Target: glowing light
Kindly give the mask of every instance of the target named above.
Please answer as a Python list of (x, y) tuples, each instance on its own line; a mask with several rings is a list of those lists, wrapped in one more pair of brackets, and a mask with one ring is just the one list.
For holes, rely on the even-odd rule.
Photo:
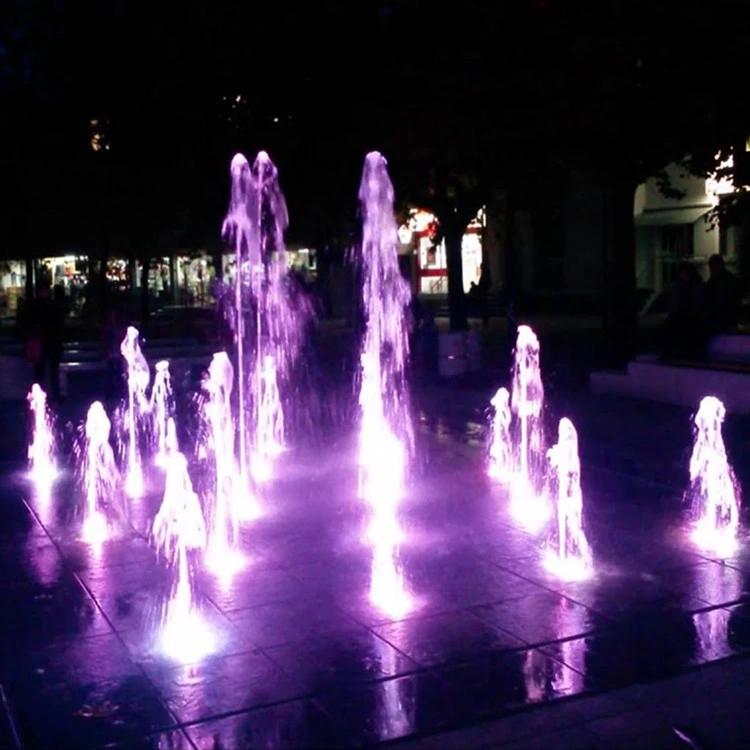
[(500, 387), (491, 401), (494, 412), (491, 425), (487, 472), (490, 478), (504, 484), (509, 483), (512, 473), (512, 459), (510, 430), (511, 422), (510, 395), (507, 389)]
[(33, 421), (33, 433), (31, 442), (28, 449), (28, 456), (31, 477), (41, 492), (49, 491), (57, 475), (56, 457), (56, 450), (53, 418), (48, 409), (46, 393), (38, 384), (33, 384), (27, 398)]
[(690, 485), (686, 496), (691, 505), (691, 517), (694, 523), (692, 538), (696, 545), (721, 557), (730, 557), (736, 551), (741, 499), (740, 489), (728, 460), (721, 431), (726, 409), (720, 400), (711, 395), (703, 399), (694, 418), (695, 440), (689, 467)]
[(110, 149), (110, 145), (103, 131), (101, 122), (97, 119), (92, 119), (90, 122), (91, 130), (92, 132), (90, 142), (91, 149), (96, 152), (103, 151), (101, 150), (107, 151)]
[(89, 408), (85, 424), (81, 471), (83, 488), (85, 493), (84, 516), (82, 527), (82, 539), (88, 543), (96, 545), (109, 539), (111, 535), (108, 514), (115, 510), (115, 494), (120, 478), (112, 449), (109, 443), (111, 424), (102, 404), (95, 401)]
[(360, 358), (361, 378), (359, 401), (361, 412), (359, 457), (361, 497), (367, 501), (372, 513), (367, 538), (373, 546), (370, 597), (374, 605), (393, 616), (402, 616), (413, 607), (405, 588), (398, 558), (398, 546), (401, 536), (398, 520), (398, 506), (404, 494), (409, 455), (413, 445), (412, 424), (407, 402), (405, 368), (409, 351), (406, 312), (411, 296), (409, 285), (400, 272), (397, 254), (398, 230), (393, 209), (394, 194), (384, 157), (373, 151), (366, 158), (360, 186), (359, 197), (364, 222), (360, 261), (363, 273), (362, 298), (367, 320)]
[(516, 419), (516, 429), (513, 448), (514, 474), (511, 481), (511, 512), (516, 519), (531, 530), (540, 530), (549, 518), (550, 510), (542, 491), (542, 484), (544, 461), (544, 439), (541, 415), (544, 403), (544, 391), (541, 378), (539, 341), (530, 326), (522, 325), (518, 327), (512, 374), (511, 410)]
[(150, 380), (150, 373), (148, 364), (140, 349), (138, 329), (129, 326), (121, 346), (121, 353), (126, 362), (127, 368), (128, 397), (126, 425), (128, 439), (127, 448), (127, 463), (125, 485), (125, 492), (132, 498), (139, 498), (143, 495), (144, 484), (139, 445), (139, 436), (142, 418), (150, 411), (150, 405), (145, 396)]
[(588, 577), (592, 570), (592, 558), (590, 548), (583, 529), (582, 517), (583, 503), (580, 481), (580, 463), (577, 433), (571, 421), (567, 418), (562, 418), (559, 423), (557, 444), (550, 448), (547, 453), (550, 468), (551, 484), (555, 501), (557, 521), (553, 538), (553, 546), (546, 553), (544, 562), (549, 571), (565, 580), (581, 580)]
[[(715, 158), (718, 163), (717, 169), (706, 178), (705, 185), (705, 189), (706, 195), (712, 199), (714, 203), (717, 203), (720, 196), (730, 194), (734, 192), (735, 188), (731, 171), (734, 167), (734, 159), (732, 153), (724, 160), (720, 160), (720, 153), (717, 153)], [(729, 174), (724, 174), (720, 177), (718, 172), (729, 172)]]

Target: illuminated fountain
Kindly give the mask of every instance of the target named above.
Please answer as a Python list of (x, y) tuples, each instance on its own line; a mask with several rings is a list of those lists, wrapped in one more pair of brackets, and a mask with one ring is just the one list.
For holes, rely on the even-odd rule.
[[(288, 214), (285, 200), (279, 184), (277, 169), (266, 152), (260, 151), (251, 167), (243, 154), (234, 155), (231, 166), (232, 185), (230, 205), (223, 227), (223, 234), (235, 250), (236, 264), (234, 286), (233, 324), (237, 348), (239, 471), (244, 485), (249, 487), (250, 473), (257, 483), (271, 479), (275, 459), (283, 447), (285, 422), (278, 387), (288, 381), (311, 315), (311, 307), (295, 295), (287, 271), (284, 232), (288, 224)], [(254, 314), (253, 341), (248, 334), (246, 319), (251, 310)], [(247, 437), (252, 441), (252, 455), (248, 455)], [(251, 412), (255, 418), (250, 427), (247, 416)], [(252, 411), (246, 411), (252, 400)]]
[(263, 361), (262, 371), (258, 380), (260, 391), (258, 395), (258, 407), (256, 411), (257, 426), (256, 435), (256, 451), (253, 457), (253, 476), (259, 481), (267, 481), (272, 475), (274, 458), (282, 452), (284, 443), (284, 415), (281, 403), (274, 357), (266, 355)]
[(398, 508), (405, 491), (406, 475), (413, 446), (412, 420), (409, 412), (405, 372), (409, 351), (406, 314), (411, 297), (410, 286), (400, 273), (397, 254), (398, 232), (393, 208), (394, 193), (384, 157), (375, 151), (366, 156), (359, 193), (363, 224), (360, 260), (362, 272), (362, 306), (367, 321), (360, 357), (360, 386), (359, 403), (361, 411), (359, 456), (360, 478), (360, 495), (370, 505), (371, 517), (368, 537), (373, 546), (373, 559), (370, 596), (376, 606), (395, 617), (410, 610), (411, 602), (405, 589), (398, 559), (399, 528)]
[(85, 423), (82, 445), (79, 450), (80, 471), (84, 494), (82, 537), (87, 543), (96, 544), (105, 541), (111, 537), (111, 523), (115, 520), (124, 521), (124, 510), (118, 502), (121, 477), (116, 465), (113, 451), (109, 441), (110, 437), (111, 423), (101, 402), (96, 401), (90, 406)]
[(590, 575), (592, 568), (592, 558), (590, 548), (583, 529), (582, 516), (582, 496), (580, 480), (581, 475), (577, 433), (573, 424), (568, 418), (562, 418), (559, 423), (557, 444), (550, 448), (547, 453), (550, 467), (550, 483), (553, 491), (557, 522), (553, 536), (553, 546), (546, 551), (545, 566), (553, 573), (566, 580), (582, 580)]
[(153, 420), (153, 438), (156, 450), (155, 463), (162, 468), (166, 468), (167, 456), (167, 425), (173, 410), (173, 400), (168, 360), (156, 363), (154, 380), (151, 393), (150, 404), (150, 410)]
[(146, 398), (146, 392), (150, 379), (149, 366), (141, 350), (139, 342), (139, 331), (130, 325), (121, 346), (121, 353), (126, 362), (127, 368), (128, 398), (125, 426), (127, 433), (125, 492), (132, 498), (139, 498), (143, 493), (143, 473), (140, 453), (139, 438), (143, 417), (148, 413), (150, 405)]
[(690, 485), (686, 495), (691, 507), (691, 518), (694, 523), (693, 540), (699, 547), (724, 557), (731, 556), (736, 548), (739, 525), (739, 512), (741, 500), (740, 489), (728, 460), (722, 434), (722, 425), (725, 415), (725, 408), (720, 400), (711, 395), (703, 399), (694, 418), (695, 440), (689, 467)]
[(510, 429), (511, 423), (510, 394), (506, 388), (500, 387), (490, 402), (494, 410), (491, 425), (488, 455), (488, 464), (487, 471), (490, 478), (504, 484), (509, 482), (512, 474), (512, 459)]
[(513, 436), (514, 469), (511, 488), (511, 511), (515, 517), (530, 529), (539, 530), (549, 517), (549, 511), (542, 492), (542, 483), (544, 471), (544, 439), (542, 417), (544, 394), (540, 366), (540, 348), (537, 336), (529, 326), (523, 325), (518, 327), (512, 374), (511, 410), (516, 419), (515, 430)]
[(247, 505), (254, 502), (243, 485), (238, 486), (238, 475), (234, 455), (235, 431), (231, 408), (231, 398), (234, 380), (234, 370), (227, 353), (221, 352), (214, 354), (203, 383), (206, 398), (203, 404), (203, 418), (207, 428), (207, 453), (213, 455), (215, 472), (214, 492), (210, 509), (207, 555), (207, 562), (214, 571), (224, 573), (236, 568), (239, 561), (237, 551), (240, 504)]
[(28, 456), (31, 476), (37, 486), (48, 487), (53, 483), (57, 473), (56, 460), (56, 451), (53, 420), (47, 404), (46, 392), (37, 384), (33, 384), (27, 398), (33, 421), (33, 429), (32, 439), (28, 449)]
[(191, 554), (205, 549), (207, 536), (203, 513), (189, 475), (187, 461), (178, 448), (175, 435), (174, 422), (170, 418), (168, 427), (170, 437), (168, 451), (165, 455), (166, 485), (162, 503), (153, 523), (152, 534), (159, 555), (163, 557), (174, 571), (175, 577), (169, 599), (164, 607), (159, 642), (159, 651), (169, 657), (185, 661), (196, 661), (213, 652), (214, 642), (210, 629), (203, 620), (197, 607), (192, 583), (190, 559)]

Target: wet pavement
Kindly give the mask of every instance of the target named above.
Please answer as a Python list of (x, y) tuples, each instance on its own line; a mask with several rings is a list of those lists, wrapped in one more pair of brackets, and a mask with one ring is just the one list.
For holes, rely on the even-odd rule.
[[(246, 566), (229, 582), (197, 567), (195, 575), (202, 610), (217, 640), (217, 653), (200, 661), (166, 659), (154, 647), (154, 636), (172, 578), (149, 544), (146, 531), (158, 505), (164, 477), (150, 471), (148, 496), (131, 507), (134, 528), (95, 550), (78, 540), (80, 491), (64, 476), (49, 496), (38, 494), (18, 469), (23, 447), (23, 419), (7, 422), (19, 450), (9, 455), (0, 484), (0, 679), (6, 711), (0, 724), (0, 747), (59, 748), (207, 748), (359, 746), (416, 737), (429, 747), (439, 734), (505, 716), (541, 716), (546, 707), (585, 705), (581, 698), (617, 695), (611, 691), (695, 673), (697, 667), (750, 651), (750, 541), (744, 540), (737, 554), (724, 564), (694, 549), (686, 536), (681, 499), (691, 441), (689, 410), (559, 393), (548, 408), (549, 434), (560, 415), (571, 415), (580, 432), (586, 528), (596, 561), (596, 576), (587, 582), (565, 583), (550, 576), (541, 565), (540, 540), (517, 527), (508, 515), (506, 492), (487, 481), (483, 468), (484, 392), (447, 390), (434, 385), (421, 389), (415, 403), (420, 425), (416, 475), (400, 516), (406, 535), (399, 553), (415, 609), (397, 619), (376, 610), (367, 600), (372, 552), (363, 540), (368, 514), (357, 496), (351, 436), (341, 434), (290, 449), (262, 499), (264, 514), (242, 530)], [(724, 433), (741, 482), (749, 482), (750, 425), (729, 416)], [(610, 747), (591, 728), (568, 736), (560, 747)], [(65, 411), (71, 419), (80, 407), (70, 402)]]

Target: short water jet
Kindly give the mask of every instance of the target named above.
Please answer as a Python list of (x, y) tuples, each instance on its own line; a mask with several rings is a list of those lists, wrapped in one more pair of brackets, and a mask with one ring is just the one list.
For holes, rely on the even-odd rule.
[(203, 514), (198, 497), (194, 491), (185, 456), (180, 452), (176, 443), (174, 421), (169, 419), (170, 451), (165, 455), (166, 483), (163, 499), (152, 526), (152, 535), (159, 555), (165, 559), (175, 575), (171, 592), (163, 611), (159, 642), (159, 651), (169, 657), (180, 660), (197, 661), (212, 653), (215, 645), (211, 632), (202, 618), (197, 606), (191, 573), (190, 555), (205, 549), (207, 536)]
[(522, 325), (518, 327), (512, 374), (511, 410), (515, 420), (513, 438), (513, 453), (514, 469), (511, 486), (511, 514), (531, 530), (540, 530), (549, 517), (549, 510), (542, 495), (545, 457), (542, 415), (544, 400), (544, 390), (541, 377), (539, 340), (530, 326)]
[(28, 450), (28, 457), (31, 477), (37, 486), (49, 488), (54, 481), (57, 473), (56, 458), (56, 448), (53, 418), (48, 406), (46, 392), (37, 384), (33, 384), (27, 398), (33, 422), (32, 431), (32, 437)]
[(129, 326), (121, 345), (121, 353), (127, 365), (127, 386), (128, 398), (125, 425), (127, 436), (125, 484), (125, 491), (132, 498), (140, 498), (144, 490), (144, 482), (139, 440), (143, 417), (149, 412), (149, 403), (146, 398), (146, 393), (150, 379), (150, 372), (148, 364), (140, 348), (139, 333), (136, 328)]
[(84, 426), (82, 447), (79, 452), (81, 464), (79, 469), (84, 492), (82, 535), (83, 540), (91, 544), (97, 544), (106, 541), (111, 537), (113, 521), (124, 522), (125, 514), (119, 496), (121, 478), (110, 442), (111, 423), (101, 402), (94, 402), (89, 408)]
[(701, 402), (694, 418), (695, 440), (689, 466), (690, 484), (685, 497), (690, 504), (690, 515), (694, 525), (692, 537), (697, 546), (722, 557), (729, 557), (736, 551), (741, 499), (740, 488), (728, 459), (722, 435), (722, 426), (726, 412), (723, 404), (717, 397), (707, 396)]
[(592, 573), (592, 555), (583, 528), (583, 501), (580, 481), (581, 473), (577, 433), (573, 424), (568, 418), (562, 418), (559, 423), (557, 444), (551, 447), (547, 453), (550, 469), (550, 482), (556, 514), (556, 523), (554, 528), (552, 544), (545, 554), (545, 565), (550, 572), (565, 580), (583, 580)]
[[(206, 397), (202, 407), (203, 417), (207, 430), (207, 454), (213, 457), (215, 478), (208, 519), (207, 561), (212, 570), (222, 574), (229, 573), (238, 566), (239, 519), (241, 510), (247, 511), (247, 507), (254, 507), (254, 501), (238, 474), (234, 456), (235, 431), (231, 408), (231, 398), (234, 381), (234, 370), (226, 352), (214, 354), (203, 383), (204, 392)], [(240, 505), (248, 506), (240, 509)]]
[(502, 484), (508, 484), (512, 475), (512, 455), (510, 430), (512, 417), (510, 406), (510, 394), (506, 388), (500, 387), (490, 402), (494, 411), (491, 422), (488, 452), (488, 462), (487, 471), (490, 478)]
[(167, 456), (167, 424), (173, 413), (173, 398), (168, 360), (156, 363), (154, 380), (151, 393), (150, 404), (150, 411), (153, 420), (152, 429), (153, 440), (155, 445), (155, 463), (162, 468), (166, 468)]

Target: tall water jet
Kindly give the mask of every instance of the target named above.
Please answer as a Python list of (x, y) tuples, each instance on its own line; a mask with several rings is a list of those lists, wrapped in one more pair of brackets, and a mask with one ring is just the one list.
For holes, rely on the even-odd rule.
[(409, 407), (405, 372), (409, 353), (407, 310), (412, 296), (409, 285), (400, 272), (397, 255), (398, 231), (394, 211), (394, 190), (387, 171), (387, 162), (381, 154), (372, 152), (366, 156), (359, 192), (360, 211), (363, 220), (361, 250), (359, 257), (362, 281), (361, 298), (366, 327), (361, 347), (359, 404), (361, 412), (359, 453), (360, 495), (369, 504), (371, 512), (369, 538), (374, 547), (370, 594), (372, 602), (384, 611), (398, 615), (403, 614), (411, 605), (404, 587), (398, 557), (399, 529), (398, 508), (405, 492), (406, 474), (413, 449), (413, 428)]
[(175, 575), (169, 598), (163, 610), (159, 649), (165, 655), (184, 660), (195, 661), (212, 652), (214, 645), (210, 630), (202, 620), (198, 611), (191, 574), (191, 554), (205, 549), (207, 537), (205, 521), (198, 497), (193, 488), (185, 455), (178, 450), (175, 434), (174, 423), (171, 418), (167, 430), (170, 437), (165, 459), (166, 471), (166, 484), (162, 503), (153, 523), (152, 534), (159, 555), (165, 559)]
[(207, 453), (213, 456), (215, 475), (212, 501), (210, 505), (207, 556), (209, 564), (216, 572), (225, 572), (234, 566), (232, 561), (236, 555), (240, 503), (247, 505), (252, 502), (243, 486), (239, 486), (234, 451), (235, 431), (231, 408), (231, 398), (234, 381), (234, 369), (226, 353), (222, 352), (214, 354), (203, 383), (206, 398), (203, 404), (203, 418), (207, 428)]
[[(233, 321), (237, 350), (239, 469), (243, 482), (249, 487), (250, 471), (256, 481), (264, 481), (272, 476), (274, 460), (283, 442), (284, 416), (282, 398), (268, 398), (267, 385), (271, 371), (274, 377), (274, 387), (287, 383), (311, 315), (311, 308), (295, 293), (287, 269), (284, 235), (289, 220), (286, 203), (279, 184), (277, 169), (266, 152), (260, 151), (251, 167), (242, 153), (234, 156), (231, 166), (232, 187), (230, 205), (223, 227), (223, 235), (235, 250), (236, 263), (234, 287)], [(246, 317), (253, 315), (254, 329), (249, 332)], [(252, 431), (248, 426), (246, 413), (253, 413)], [(252, 444), (252, 453), (249, 457), (248, 437)], [(269, 357), (274, 367), (269, 370)]]
[(28, 450), (28, 455), (31, 477), (38, 486), (49, 487), (54, 480), (57, 472), (56, 459), (56, 450), (53, 419), (48, 407), (46, 393), (38, 384), (33, 384), (27, 398), (32, 418), (32, 438)]
[(699, 547), (724, 557), (731, 556), (736, 548), (739, 525), (739, 511), (741, 503), (741, 493), (732, 468), (729, 463), (722, 435), (722, 426), (726, 411), (722, 402), (717, 397), (709, 396), (703, 399), (694, 418), (695, 439), (689, 467), (690, 484), (686, 496), (691, 508), (691, 517), (694, 524), (693, 540)]
[(590, 575), (592, 568), (592, 557), (589, 545), (584, 532), (582, 515), (583, 503), (580, 480), (581, 474), (577, 432), (572, 422), (567, 418), (562, 418), (559, 423), (557, 444), (551, 447), (547, 453), (550, 469), (550, 482), (556, 513), (556, 523), (553, 534), (552, 545), (547, 551), (545, 558), (545, 566), (553, 573), (566, 580), (582, 580)]
[(505, 484), (509, 482), (512, 474), (512, 458), (510, 429), (511, 423), (510, 394), (506, 388), (500, 387), (490, 402), (494, 412), (492, 416), (488, 453), (488, 476), (498, 482)]
[(153, 420), (152, 431), (155, 448), (155, 463), (162, 468), (166, 468), (167, 456), (167, 426), (173, 411), (173, 398), (168, 360), (156, 363), (154, 380), (151, 393), (150, 404), (150, 410)]
[(90, 406), (84, 426), (83, 441), (79, 456), (81, 462), (80, 471), (84, 494), (82, 537), (87, 543), (96, 544), (110, 539), (112, 521), (125, 521), (124, 510), (118, 496), (120, 483), (120, 474), (117, 468), (110, 440), (111, 423), (101, 402), (96, 401)]
[(511, 490), (511, 511), (516, 518), (532, 529), (540, 529), (549, 516), (549, 509), (546, 505), (542, 491), (544, 460), (544, 440), (542, 418), (544, 395), (540, 366), (540, 348), (537, 336), (529, 326), (521, 325), (518, 329), (512, 372), (511, 411), (516, 419), (514, 437), (514, 473)]
[(121, 353), (126, 362), (127, 370), (128, 399), (125, 425), (127, 432), (127, 449), (125, 491), (132, 498), (139, 498), (143, 493), (143, 473), (141, 461), (139, 439), (142, 419), (148, 413), (150, 405), (146, 398), (146, 393), (150, 379), (149, 366), (141, 350), (139, 342), (139, 331), (130, 325), (121, 344)]
[(258, 421), (256, 446), (260, 446), (253, 458), (253, 476), (259, 481), (265, 481), (271, 478), (273, 469), (273, 459), (283, 450), (284, 434), (284, 415), (281, 403), (274, 357), (266, 355), (263, 362), (263, 367), (259, 378), (260, 392), (258, 396), (258, 407), (256, 417)]

